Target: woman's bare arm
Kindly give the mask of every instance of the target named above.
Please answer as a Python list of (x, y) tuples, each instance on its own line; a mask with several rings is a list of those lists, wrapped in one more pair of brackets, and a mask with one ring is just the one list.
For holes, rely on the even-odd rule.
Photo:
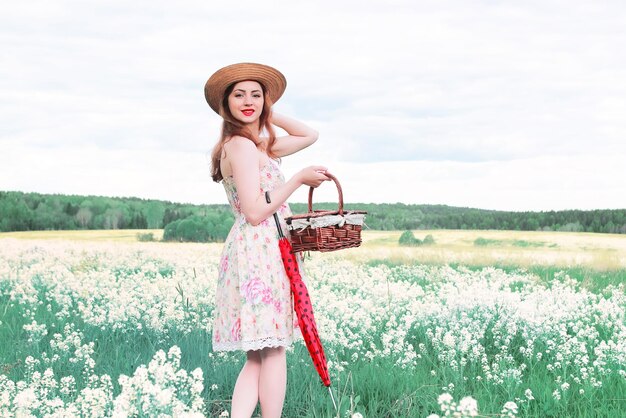
[(280, 157), (289, 155), (299, 151), (311, 145), (317, 140), (319, 135), (317, 131), (303, 123), (287, 116), (272, 112), (271, 123), (279, 127), (287, 132), (288, 136), (277, 137), (276, 142), (273, 147), (273, 151)]
[(320, 166), (313, 166), (303, 169), (283, 184), (271, 191), (271, 204), (267, 203), (260, 186), (259, 165), (259, 152), (254, 143), (244, 137), (233, 137), (225, 146), (238, 194), (241, 210), (247, 221), (253, 225), (257, 225), (278, 210), (278, 209), (297, 188), (304, 184), (309, 186), (316, 187), (329, 179), (324, 173), (327, 168)]

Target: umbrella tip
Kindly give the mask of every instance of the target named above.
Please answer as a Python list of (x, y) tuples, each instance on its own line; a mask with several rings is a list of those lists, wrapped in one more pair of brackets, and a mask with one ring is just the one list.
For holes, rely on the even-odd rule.
[(328, 388), (331, 399), (336, 412), (338, 412), (337, 404), (336, 403), (331, 389), (330, 384), (326, 387)]

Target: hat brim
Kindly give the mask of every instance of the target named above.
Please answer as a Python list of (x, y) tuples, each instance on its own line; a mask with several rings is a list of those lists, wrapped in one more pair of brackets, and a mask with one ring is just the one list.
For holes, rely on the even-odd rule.
[(274, 103), (281, 97), (285, 90), (286, 86), (286, 80), (283, 74), (274, 68), (266, 65), (254, 63), (237, 63), (222, 68), (215, 72), (208, 80), (205, 85), (205, 97), (209, 105), (215, 112), (219, 114), (222, 99), (226, 90), (231, 84), (242, 81), (251, 80), (261, 83), (266, 90), (269, 98)]

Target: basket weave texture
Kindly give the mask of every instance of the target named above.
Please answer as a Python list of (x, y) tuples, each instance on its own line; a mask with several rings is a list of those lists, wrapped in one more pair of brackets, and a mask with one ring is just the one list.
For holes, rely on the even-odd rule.
[(303, 228), (294, 227), (295, 221), (300, 220), (308, 220), (338, 215), (344, 217), (351, 215), (365, 215), (367, 211), (360, 211), (356, 210), (344, 211), (343, 206), (343, 194), (341, 186), (336, 177), (329, 173), (325, 173), (328, 177), (332, 179), (337, 188), (339, 200), (338, 205), (338, 210), (334, 211), (314, 211), (312, 201), (314, 188), (310, 187), (308, 201), (308, 213), (304, 214), (294, 215), (285, 219), (289, 227), (293, 253), (307, 251), (315, 251), (326, 252), (333, 251), (360, 246), (362, 225), (347, 222), (343, 222), (337, 225), (318, 227), (307, 226)]

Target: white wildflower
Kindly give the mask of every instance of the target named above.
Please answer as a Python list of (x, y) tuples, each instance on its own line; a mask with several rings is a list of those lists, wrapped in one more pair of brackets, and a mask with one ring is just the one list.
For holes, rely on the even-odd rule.
[(461, 413), (463, 417), (464, 416), (474, 417), (478, 415), (478, 404), (476, 400), (470, 396), (468, 396), (461, 399), (458, 406), (457, 411)]
[(530, 388), (529, 388), (525, 390), (524, 394), (527, 400), (530, 401), (535, 399), (532, 392)]
[(502, 411), (500, 413), (507, 417), (516, 417), (518, 412), (518, 407), (516, 403), (511, 401), (509, 401), (504, 404)]
[(438, 403), (441, 404), (448, 404), (452, 402), (453, 400), (453, 398), (451, 394), (446, 392), (439, 395), (438, 399)]

